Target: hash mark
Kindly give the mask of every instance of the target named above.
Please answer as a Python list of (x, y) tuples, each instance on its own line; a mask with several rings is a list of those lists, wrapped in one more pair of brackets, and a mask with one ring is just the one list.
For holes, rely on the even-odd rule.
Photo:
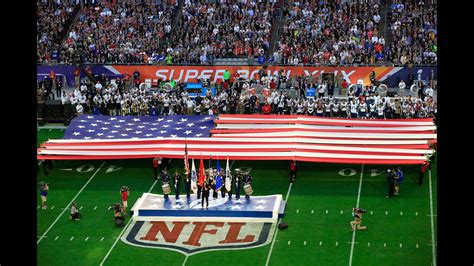
[(314, 210), (311, 210), (311, 214), (315, 213), (314, 212)]
[(322, 245), (322, 241), (320, 241), (319, 243), (320, 247)]
[(79, 209), (81, 210), (83, 207), (82, 205)]
[(328, 210), (326, 210), (326, 214), (328, 214)]
[(103, 241), (104, 239), (104, 237), (102, 237), (100, 241)]
[(340, 213), (343, 214), (343, 210), (341, 210)]
[(50, 209), (52, 210), (52, 208), (53, 210), (55, 206), (52, 206)]
[(94, 209), (95, 211), (97, 208), (97, 206), (95, 206)]
[(386, 247), (386, 243), (384, 243), (384, 247)]
[(373, 212), (373, 211), (371, 211), (370, 213), (372, 216)]
[(74, 238), (74, 236), (70, 238), (70, 240), (71, 242)]
[(385, 211), (385, 214), (388, 215), (388, 211)]
[(400, 212), (401, 217), (403, 214), (403, 212)]
[(419, 244), (417, 242), (416, 247), (417, 248), (419, 248)]
[(308, 242), (304, 241), (303, 245), (307, 245), (305, 244)]
[(338, 246), (338, 242), (336, 242), (336, 246)]
[(86, 236), (85, 241), (88, 241), (89, 237), (87, 237)]
[(288, 245), (292, 244), (291, 243), (291, 241), (288, 241)]
[(37, 208), (38, 209), (42, 206), (38, 205)]
[(415, 215), (418, 216), (418, 212), (416, 212)]
[(60, 236), (55, 236), (57, 237), (53, 240), (57, 240), (59, 237)]
[(402, 243), (401, 242), (399, 246), (400, 246), (401, 249), (402, 247)]
[(298, 210), (297, 208), (296, 213), (299, 213), (299, 209)]
[(370, 247), (370, 243), (369, 241), (367, 246)]

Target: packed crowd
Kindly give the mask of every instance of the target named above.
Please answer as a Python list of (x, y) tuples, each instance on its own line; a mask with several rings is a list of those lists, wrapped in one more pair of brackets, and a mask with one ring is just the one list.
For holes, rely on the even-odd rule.
[(61, 62), (66, 63), (130, 63), (149, 63), (165, 52), (167, 46), (166, 41), (171, 33), (172, 14), (175, 6), (165, 1), (154, 2), (129, 3), (122, 1), (102, 1), (97, 4), (86, 5), (79, 16), (78, 22), (72, 27), (61, 51)]
[[(78, 114), (127, 115), (163, 115), (184, 114), (191, 115), (228, 113), (233, 114), (252, 114), (256, 113), (271, 114), (300, 114), (330, 117), (374, 118), (408, 118), (435, 117), (437, 113), (437, 104), (433, 99), (433, 89), (420, 83), (421, 89), (420, 93), (413, 95), (408, 92), (408, 86), (400, 84), (400, 94), (393, 98), (380, 95), (377, 89), (377, 82), (367, 86), (350, 86), (347, 81), (338, 76), (331, 80), (311, 80), (307, 77), (299, 77), (295, 79), (287, 80), (284, 72), (267, 77), (262, 71), (259, 80), (248, 80), (237, 79), (232, 82), (228, 80), (217, 84), (217, 95), (211, 95), (211, 91), (207, 89), (207, 93), (203, 98), (199, 95), (194, 98), (190, 96), (183, 83), (172, 81), (166, 90), (163, 85), (157, 90), (148, 90), (134, 81), (139, 79), (140, 74), (136, 71), (130, 79), (125, 80), (119, 78), (112, 83), (104, 76), (99, 79), (96, 84), (84, 82), (71, 93), (63, 92), (61, 98), (62, 104), (71, 104)], [(316, 88), (316, 97), (307, 97), (306, 88)], [(208, 88), (215, 85), (206, 80), (202, 80), (204, 87)], [(257, 93), (254, 88), (259, 85), (262, 90)], [(334, 94), (339, 91), (339, 95)]]
[(437, 6), (436, 2), (431, 4), (425, 4), (423, 1), (418, 3), (394, 4), (391, 6), (392, 10), (392, 16), (390, 26), (392, 34), (392, 43), (390, 49), (392, 52), (393, 63), (397, 64), (405, 65), (408, 64), (437, 64)]
[(219, 3), (215, 2), (195, 1), (187, 1), (183, 9), (176, 33), (172, 37), (171, 47), (167, 51), (173, 55), (173, 62), (178, 63), (207, 63), (214, 58), (227, 57), (250, 57), (262, 55), (269, 49), (270, 43), (273, 12), (273, 3), (266, 1), (252, 1), (226, 0)]
[[(143, 1), (133, 4), (122, 1), (99, 1), (85, 5), (74, 24), (70, 26), (79, 5), (63, 2), (38, 2), (37, 39), (38, 47), (37, 51), (39, 63), (55, 62), (69, 64), (80, 63), (120, 64), (127, 63), (136, 64), (162, 62), (169, 64), (209, 64), (216, 58), (245, 57), (266, 58), (272, 41), (272, 26), (278, 1), (207, 0), (185, 1), (173, 30), (173, 18), (177, 9), (177, 0)], [(274, 61), (292, 65), (309, 64), (345, 65), (352, 64), (375, 64), (379, 62), (390, 62), (401, 65), (412, 64), (437, 64), (437, 5), (421, 3), (395, 3), (390, 6), (390, 16), (385, 26), (390, 28), (392, 43), (384, 39), (381, 26), (380, 0), (348, 1), (291, 0), (286, 3), (273, 57)]]
[(76, 9), (79, 7), (75, 4), (62, 2), (55, 2), (48, 1), (46, 2), (37, 2), (37, 36), (36, 34), (37, 42), (37, 62), (42, 63), (49, 63), (53, 60), (58, 60), (60, 55), (60, 46), (62, 39), (62, 37), (66, 35)]
[(385, 40), (379, 32), (379, 24), (381, 19), (379, 11), (379, 0), (370, 0), (362, 3), (356, 2), (338, 4), (334, 2), (312, 1), (298, 1), (291, 1), (290, 9), (286, 11), (278, 45), (277, 57), (282, 58), (283, 64), (328, 64), (333, 65), (356, 64), (372, 64), (386, 60), (385, 49)]

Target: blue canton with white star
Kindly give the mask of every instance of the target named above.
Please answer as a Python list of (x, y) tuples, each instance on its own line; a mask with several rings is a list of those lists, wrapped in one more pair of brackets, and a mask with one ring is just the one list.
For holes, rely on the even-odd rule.
[(214, 128), (214, 115), (192, 115), (148, 116), (115, 116), (93, 115), (82, 115), (73, 119), (65, 132), (64, 139), (131, 139), (154, 138), (198, 137), (199, 138), (205, 138), (210, 136), (210, 130)]

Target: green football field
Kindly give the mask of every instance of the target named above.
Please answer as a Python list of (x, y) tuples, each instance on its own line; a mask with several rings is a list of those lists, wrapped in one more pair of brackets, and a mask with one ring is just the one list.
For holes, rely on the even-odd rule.
[[(236, 250), (209, 251), (188, 256), (172, 250), (136, 247), (122, 242), (120, 238), (124, 228), (116, 227), (112, 220), (113, 213), (107, 209), (113, 203), (120, 201), (119, 189), (123, 184), (131, 187), (129, 207), (145, 192), (162, 194), (161, 184), (154, 181), (151, 160), (57, 161), (45, 176), (41, 166), (36, 181), (47, 181), (50, 185), (46, 211), (40, 208), (41, 201), (38, 189), (37, 216), (37, 265), (138, 265), (205, 265), (210, 264), (269, 265), (432, 265), (436, 252), (436, 198), (437, 186), (436, 163), (430, 173), (425, 173), (425, 183), (421, 186), (417, 185), (419, 166), (404, 166), (405, 179), (400, 189), (400, 195), (390, 199), (385, 198), (388, 189), (384, 171), (390, 166), (370, 165), (351, 165), (308, 163), (299, 163), (297, 180), (290, 187), (289, 180), (289, 161), (231, 161), (233, 169), (240, 167), (252, 167), (254, 195), (282, 194), (287, 201), (286, 213), (282, 221), (290, 225), (284, 230), (276, 229), (273, 239), (266, 245), (255, 248)], [(350, 210), (357, 205), (367, 210), (362, 221), (369, 230), (352, 232), (349, 223), (353, 218)], [(63, 130), (40, 129), (37, 133), (38, 144), (50, 138), (62, 138)], [(82, 216), (80, 221), (69, 221), (69, 206), (72, 201), (77, 202)], [(176, 168), (183, 169), (183, 160), (174, 160), (170, 167), (172, 172)], [(225, 161), (221, 159), (221, 166), (225, 166)]]

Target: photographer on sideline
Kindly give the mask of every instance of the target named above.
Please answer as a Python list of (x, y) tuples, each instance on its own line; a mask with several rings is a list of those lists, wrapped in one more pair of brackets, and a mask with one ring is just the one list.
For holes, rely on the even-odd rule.
[(355, 217), (354, 221), (351, 221), (350, 224), (352, 228), (352, 231), (359, 230), (367, 230), (367, 226), (363, 226), (361, 225), (362, 219), (362, 214), (367, 212), (366, 211), (366, 210), (359, 208), (354, 208), (352, 209), (353, 213), (354, 218)]
[(122, 210), (125, 215), (126, 213), (126, 208), (128, 207), (127, 200), (128, 202), (129, 192), (130, 188), (126, 186), (122, 186), (120, 190), (121, 197), (122, 201)]
[(123, 207), (122, 204), (118, 203), (116, 203), (109, 207), (109, 211), (113, 209), (114, 213), (114, 217), (113, 219), (116, 225), (119, 226), (124, 226), (124, 223), (125, 219), (124, 214), (122, 211)]
[(76, 202), (73, 202), (71, 206), (70, 217), (70, 219), (73, 219), (77, 221), (80, 220), (80, 216), (81, 216), (77, 207), (77, 206)]
[(41, 202), (42, 209), (46, 209), (47, 208), (46, 204), (47, 198), (49, 187), (47, 183), (43, 181), (42, 180), (39, 184), (40, 192), (42, 203)]

